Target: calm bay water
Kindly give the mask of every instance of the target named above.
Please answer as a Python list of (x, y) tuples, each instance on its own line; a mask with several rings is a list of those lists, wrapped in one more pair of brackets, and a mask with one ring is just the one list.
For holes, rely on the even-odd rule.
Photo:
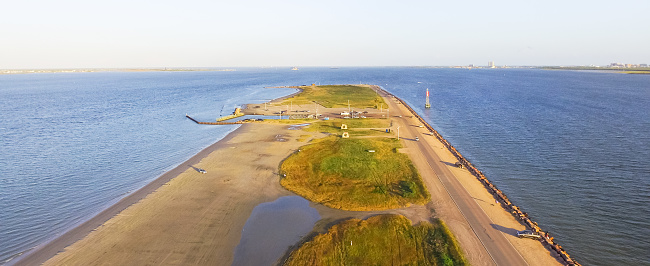
[[(95, 214), (234, 130), (233, 126), (199, 126), (183, 117), (187, 113), (200, 120), (212, 120), (244, 103), (259, 102), (291, 93), (292, 89), (264, 89), (268, 86), (316, 84), (377, 84), (407, 101), (518, 205), (547, 230), (581, 263), (589, 265), (609, 265), (650, 264), (650, 240), (650, 164), (650, 94), (650, 76), (583, 72), (531, 70), (475, 70), (408, 68), (306, 68), (299, 71), (276, 69), (241, 69), (231, 72), (69, 73), (0, 76), (0, 211), (0, 263), (61, 233)], [(425, 88), (431, 91), (432, 109), (423, 108)]]

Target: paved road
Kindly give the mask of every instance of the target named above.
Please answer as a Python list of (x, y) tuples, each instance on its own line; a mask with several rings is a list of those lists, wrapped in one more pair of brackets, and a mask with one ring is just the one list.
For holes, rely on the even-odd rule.
[[(420, 124), (413, 119), (407, 116), (411, 115), (406, 108), (391, 101), (389, 101), (391, 116), (397, 116), (401, 115), (404, 117), (394, 117), (394, 126), (400, 126), (400, 136), (406, 143), (406, 148), (416, 156), (421, 156), (425, 158), (437, 177), (443, 185), (470, 226), (496, 265), (528, 265), (524, 259), (500, 231), (493, 227), (493, 223), (490, 219), (465, 189), (443, 161), (442, 161), (428, 142), (433, 140), (430, 136), (424, 137), (425, 130), (414, 126), (414, 124)], [(415, 137), (419, 137), (420, 141), (415, 141)]]

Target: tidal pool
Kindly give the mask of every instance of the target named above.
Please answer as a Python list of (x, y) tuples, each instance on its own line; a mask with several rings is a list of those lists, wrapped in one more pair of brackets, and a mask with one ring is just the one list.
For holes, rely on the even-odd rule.
[(311, 124), (307, 123), (303, 123), (305, 124), (300, 124), (292, 125), (287, 129), (291, 130), (299, 130), (306, 126), (308, 126)]
[(320, 216), (317, 210), (309, 206), (309, 201), (299, 196), (285, 196), (274, 201), (260, 204), (254, 208), (243, 229), (241, 239), (239, 244), (235, 250), (233, 265), (272, 265), (286, 253), (288, 247), (298, 242), (301, 238), (312, 230), (314, 225), (320, 218)]

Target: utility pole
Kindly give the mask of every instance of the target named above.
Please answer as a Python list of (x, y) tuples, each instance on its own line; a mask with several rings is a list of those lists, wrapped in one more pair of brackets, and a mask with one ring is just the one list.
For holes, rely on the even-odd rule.
[(400, 139), (399, 134), (400, 136), (399, 132), (400, 126), (398, 126), (397, 129), (397, 139), (399, 140)]
[(348, 99), (348, 103), (349, 111), (351, 113), (350, 101)]

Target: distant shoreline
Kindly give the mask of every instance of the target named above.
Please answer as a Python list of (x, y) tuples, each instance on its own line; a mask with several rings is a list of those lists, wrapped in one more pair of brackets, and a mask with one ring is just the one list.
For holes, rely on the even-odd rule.
[[(81, 73), (104, 72), (193, 72), (238, 71), (233, 68), (199, 68), (189, 67), (187, 68), (94, 68), (64, 69), (66, 68), (58, 69), (0, 69), (0, 75), (23, 74), (46, 73)], [(520, 67), (498, 67), (494, 69), (519, 69), (523, 68), (528, 69), (557, 70), (590, 71), (605, 73), (636, 74), (650, 74), (650, 68), (621, 68), (599, 67), (593, 67), (571, 66), (566, 67), (560, 66), (524, 66)], [(445, 67), (433, 67), (436, 68), (447, 68), (451, 69), (466, 68), (468, 67), (447, 66)], [(469, 67), (470, 68), (482, 68), (480, 67)]]
[(0, 69), (0, 75), (21, 74), (48, 73), (79, 73), (102, 72), (182, 72), (199, 71), (203, 72), (222, 71), (236, 71), (236, 69), (206, 68), (86, 68), (88, 69), (82, 68), (84, 69)]
[(631, 74), (650, 74), (650, 68), (620, 68), (598, 67), (541, 67), (538, 69), (549, 70), (561, 70), (584, 71), (589, 71), (603, 73), (608, 73)]

